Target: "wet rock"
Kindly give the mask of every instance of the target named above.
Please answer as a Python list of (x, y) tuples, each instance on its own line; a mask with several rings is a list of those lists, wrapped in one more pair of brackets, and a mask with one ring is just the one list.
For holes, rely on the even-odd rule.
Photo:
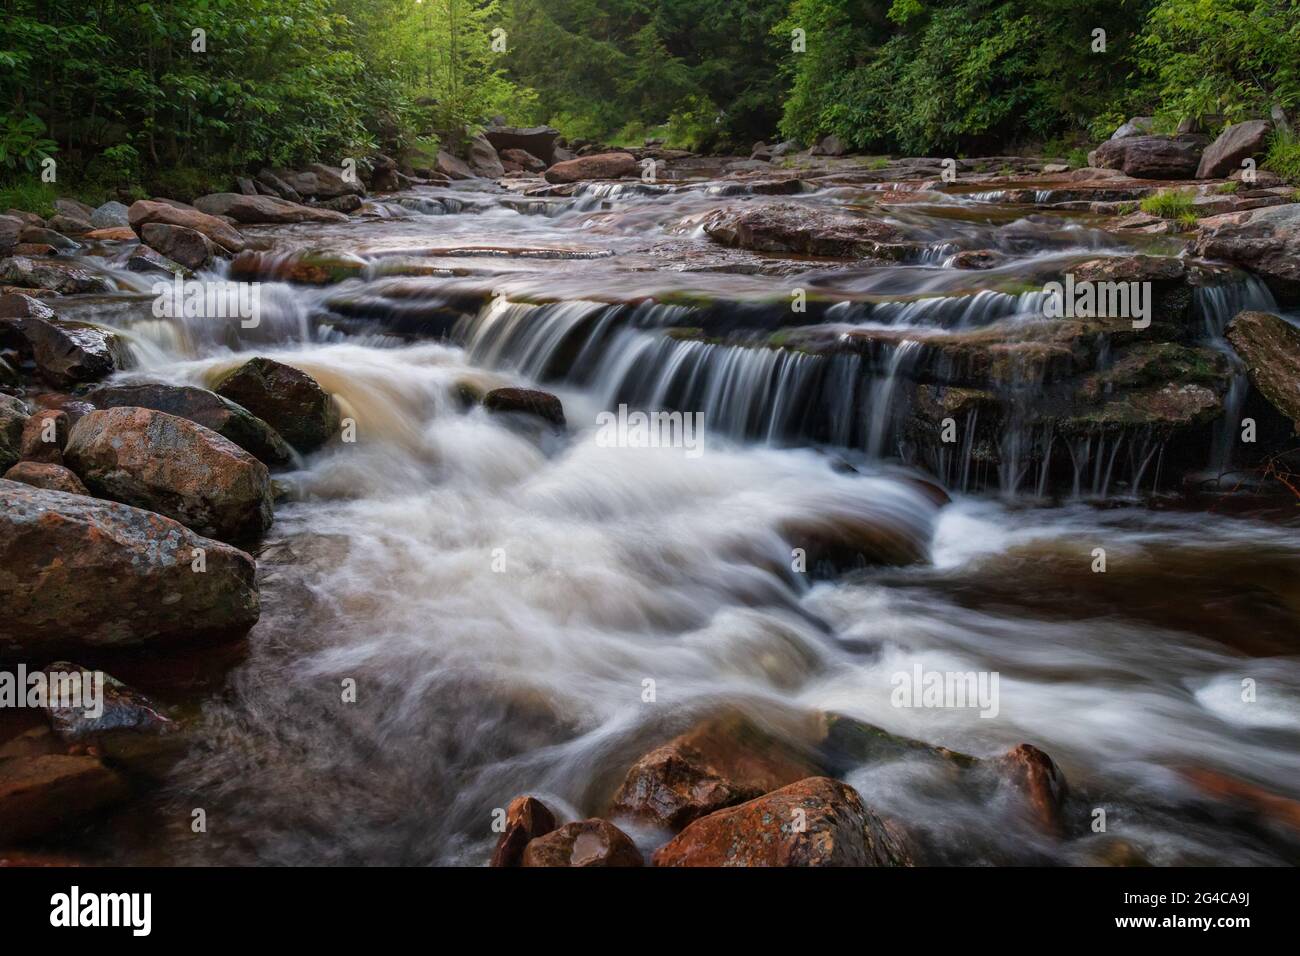
[(22, 320), (22, 332), (30, 347), (33, 358), (41, 375), (53, 384), (63, 386), (100, 379), (116, 371), (131, 367), (132, 361), (124, 338), (117, 332), (91, 324), (55, 318), (30, 318)]
[(66, 446), (69, 426), (69, 420), (66, 413), (57, 409), (41, 409), (32, 414), (24, 426), (21, 444), (21, 457), (24, 461), (40, 463), (62, 464), (62, 450)]
[(836, 512), (787, 518), (777, 529), (792, 548), (801, 549), (806, 559), (808, 572), (820, 575), (858, 568), (882, 565), (909, 565), (925, 560), (928, 555), (928, 542), (921, 539), (913, 528), (895, 523), (882, 516), (875, 517)]
[(1300, 801), (1285, 797), (1250, 782), (1207, 768), (1185, 768), (1180, 773), (1204, 795), (1216, 801), (1238, 806), (1252, 815), (1283, 826), (1300, 834)]
[(286, 467), (296, 462), (294, 452), (280, 435), (267, 423), (236, 403), (207, 389), (195, 386), (178, 386), (162, 384), (102, 386), (87, 393), (84, 398), (97, 408), (137, 407), (151, 409), (184, 418), (210, 429), (242, 448), (270, 467)]
[(140, 235), (143, 242), (160, 255), (191, 271), (207, 268), (214, 260), (222, 255), (224, 250), (208, 239), (205, 235), (194, 229), (162, 223), (147, 223), (140, 228)]
[(21, 456), (22, 442), (26, 422), (30, 414), (30, 409), (22, 400), (0, 392), (0, 468), (8, 469), (18, 462)]
[(169, 275), (180, 275), (188, 279), (193, 271), (175, 262), (153, 249), (145, 245), (140, 245), (127, 260), (126, 267), (129, 271), (146, 274)]
[(1252, 120), (1227, 126), (1219, 136), (1203, 153), (1195, 177), (1201, 179), (1223, 177), (1241, 168), (1242, 161), (1248, 158), (1261, 157), (1267, 149), (1268, 142), (1273, 124), (1262, 120)]
[(93, 411), (79, 420), (72, 430), (64, 456), (67, 464), (95, 494), (171, 517), (204, 535), (224, 540), (238, 540), (258, 535), (272, 525), (272, 504), (267, 467), (218, 433), (188, 420), (151, 409), (124, 407)]
[(224, 376), (215, 384), (214, 391), (241, 406), (265, 422), (298, 451), (306, 453), (323, 446), (340, 428), (340, 414), (332, 397), (307, 373), (267, 358), (258, 357), (250, 360)]
[(490, 863), (491, 867), (507, 867), (518, 866), (521, 862), (525, 848), (530, 841), (554, 831), (557, 825), (554, 816), (542, 802), (530, 796), (520, 796), (511, 801), (506, 810), (506, 828), (499, 838)]
[(0, 217), (0, 255), (8, 255), (19, 242), (21, 233), (24, 227), (23, 221), (19, 218), (5, 215)]
[(628, 152), (613, 152), (583, 156), (564, 162), (559, 162), (547, 169), (544, 175), (547, 181), (554, 184), (560, 184), (591, 180), (617, 179), (637, 175), (639, 171), (637, 160)]
[(278, 170), (274, 173), (300, 197), (286, 196), (281, 197), (297, 202), (303, 197), (314, 197), (318, 199), (327, 199), (349, 194), (364, 195), (364, 190), (359, 181), (350, 176), (346, 176), (341, 168), (331, 167), (318, 163), (312, 163), (305, 170), (296, 172), (292, 171)]
[(1135, 178), (1156, 180), (1187, 179), (1195, 177), (1202, 153), (1202, 144), (1194, 138), (1175, 138), (1160, 136), (1140, 135), (1109, 140), (1096, 150), (1094, 165), (1105, 168), (1120, 169), (1127, 175)]
[(280, 198), (232, 193), (215, 193), (195, 199), (194, 205), (198, 210), (212, 216), (227, 216), (241, 223), (250, 224), (270, 224), (312, 222), (336, 222), (347, 221), (347, 216), (341, 212), (304, 205)]
[(733, 714), (709, 720), (640, 758), (631, 768), (613, 800), (610, 816), (627, 816), (676, 832), (700, 817), (746, 801), (818, 773), (820, 769), (808, 758), (741, 715)]
[(1003, 254), (994, 250), (967, 250), (954, 254), (947, 263), (950, 267), (960, 269), (983, 270), (997, 267), (1007, 262), (1007, 257)]
[(243, 253), (233, 259), (230, 268), (231, 278), (237, 281), (273, 280), (313, 285), (329, 285), (365, 275), (367, 262), (358, 256), (327, 251), (307, 250), (286, 255), (270, 254), (251, 251)]
[(559, 428), (565, 427), (566, 421), (562, 404), (559, 398), (550, 393), (538, 390), (510, 387), (491, 389), (483, 396), (482, 405), (491, 412), (511, 412), (535, 416)]
[(1262, 312), (1242, 312), (1233, 319), (1227, 330), (1227, 337), (1247, 365), (1252, 385), (1283, 415), (1290, 419), (1296, 432), (1300, 434), (1300, 330), (1275, 314)]
[(44, 835), (127, 798), (131, 791), (125, 779), (94, 757), (50, 754), (0, 761), (0, 843), (20, 842)]
[(535, 173), (544, 171), (548, 164), (540, 158), (525, 150), (516, 148), (506, 148), (501, 150), (499, 154), (502, 161), (515, 164), (523, 170)]
[(967, 769), (978, 764), (976, 758), (954, 751), (890, 733), (880, 728), (841, 714), (829, 712), (822, 715), (822, 738), (818, 748), (818, 762), (825, 771), (841, 775), (868, 764), (914, 758), (938, 761), (955, 769)]
[(79, 676), (82, 688), (99, 688), (93, 693), (100, 693), (99, 712), (83, 707), (75, 692), (70, 694), (71, 700), (51, 700), (44, 709), (54, 737), (71, 752), (83, 752), (88, 749), (111, 765), (154, 777), (163, 777), (185, 753), (189, 742), (176, 719), (142, 693), (105, 674), (97, 678), (95, 672), (62, 660), (45, 668), (51, 688), (75, 686), (69, 682)]
[(725, 207), (708, 215), (703, 224), (706, 235), (725, 246), (764, 252), (780, 252), (839, 258), (877, 257), (900, 260), (915, 251), (916, 246), (906, 242), (898, 227), (879, 218), (852, 217), (789, 203), (775, 203), (758, 206)]
[(319, 200), (314, 208), (323, 214), (331, 213), (343, 215), (346, 220), (348, 214), (354, 213), (361, 209), (366, 203), (361, 196), (354, 194), (346, 194), (341, 196)]
[(23, 256), (15, 256), (0, 260), (0, 284), (27, 288), (48, 290), (64, 295), (110, 292), (115, 288), (109, 280), (70, 263), (56, 260), (36, 260)]
[(6, 595), (5, 613), (0, 616), (0, 656), (44, 656), (52, 651), (148, 644), (169, 640), (209, 640), (242, 636), (257, 621), (260, 611), (253, 558), (234, 547), (197, 535), (168, 517), (120, 504), (0, 480), (0, 592)]
[(1065, 834), (1063, 811), (1068, 788), (1065, 776), (1047, 754), (1030, 744), (1020, 744), (997, 760), (995, 767), (1005, 783), (1015, 789), (1025, 801), (1032, 820), (1045, 833), (1059, 837)]
[(911, 864), (908, 850), (901, 838), (864, 804), (856, 792), (845, 783), (824, 777), (811, 777), (733, 808), (722, 810), (696, 820), (653, 855), (654, 866), (765, 866), (898, 866)]
[(189, 229), (200, 233), (212, 242), (229, 253), (238, 253), (246, 249), (246, 242), (240, 233), (225, 221), (192, 208), (184, 208), (159, 200), (140, 200), (133, 204), (128, 211), (130, 224), (137, 234), (143, 236), (142, 228), (146, 225), (152, 223)]
[(301, 203), (302, 195), (273, 171), (265, 168), (257, 174), (257, 182), (271, 191), (275, 196), (296, 203)]
[(55, 215), (47, 221), (47, 231), (61, 239), (71, 236), (79, 236), (91, 231), (92, 227), (88, 219), (76, 218), (64, 215)]
[(501, 125), (490, 127), (484, 131), (484, 135), (492, 146), (502, 155), (507, 150), (525, 151), (540, 160), (546, 167), (556, 162), (555, 151), (560, 132), (551, 126), (543, 126), (522, 128)]
[(104, 229), (118, 227), (130, 227), (129, 209), (125, 204), (115, 201), (108, 201), (93, 211), (90, 218), (90, 224), (95, 229)]
[(79, 495), (90, 495), (89, 491), (71, 470), (59, 464), (44, 463), (29, 461), (20, 461), (1, 475), (6, 480), (22, 483), (37, 488)]
[(1300, 202), (1256, 210), (1235, 216), (1229, 221), (1208, 226), (1196, 244), (1195, 251), (1198, 256), (1236, 263), (1263, 277), (1282, 302), (1300, 302)]
[(638, 867), (644, 865), (643, 858), (631, 839), (611, 823), (597, 818), (567, 824), (528, 843), (524, 850), (520, 865), (524, 867)]

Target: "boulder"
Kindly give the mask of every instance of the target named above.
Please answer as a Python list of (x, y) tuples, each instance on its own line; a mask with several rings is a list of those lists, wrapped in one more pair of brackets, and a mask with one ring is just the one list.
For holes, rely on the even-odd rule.
[(37, 368), (43, 377), (55, 385), (64, 386), (101, 379), (118, 370), (129, 368), (133, 364), (125, 340), (119, 333), (93, 324), (53, 318), (30, 318), (22, 320), (23, 333), (30, 347)]
[(69, 426), (68, 414), (59, 409), (40, 409), (32, 414), (24, 426), (21, 444), (21, 456), (24, 461), (62, 465), (62, 450), (66, 445)]
[(1228, 325), (1227, 337), (1247, 365), (1251, 383), (1270, 404), (1291, 421), (1296, 432), (1300, 434), (1300, 329), (1274, 314), (1263, 312), (1241, 312)]
[(1114, 140), (1119, 140), (1132, 137), (1149, 135), (1153, 132), (1155, 123), (1154, 117), (1145, 116), (1131, 118), (1117, 129), (1109, 139)]
[(83, 235), (93, 228), (89, 220), (60, 214), (52, 217), (47, 221), (47, 228), (46, 232), (50, 232), (62, 239), (67, 236)]
[(234, 258), (230, 266), (230, 277), (237, 281), (271, 280), (314, 285), (329, 285), (365, 275), (369, 263), (357, 255), (309, 249), (285, 254), (248, 251)]
[(346, 194), (328, 199), (318, 200), (315, 209), (323, 214), (327, 213), (342, 214), (345, 221), (349, 214), (361, 209), (365, 202), (358, 194)]
[(258, 357), (250, 360), (222, 377), (215, 385), (214, 391), (241, 406), (264, 421), (297, 450), (305, 453), (315, 450), (327, 442), (340, 428), (340, 416), (333, 398), (307, 373), (267, 358)]
[(16, 217), (5, 215), (0, 217), (0, 255), (7, 255), (19, 242), (22, 231), (25, 227), (24, 221)]
[(557, 825), (552, 813), (541, 801), (529, 796), (520, 796), (511, 801), (506, 810), (506, 828), (499, 838), (490, 863), (491, 867), (505, 867), (518, 866), (528, 843), (534, 839), (554, 831)]
[(439, 150), (436, 157), (435, 166), (435, 172), (448, 177), (453, 180), (463, 180), (475, 178), (475, 174), (468, 164), (444, 150)]
[(94, 208), (79, 200), (68, 198), (59, 198), (54, 200), (53, 204), (56, 214), (75, 219), (83, 220), (88, 222), (93, 215)]
[(95, 241), (132, 242), (137, 242), (138, 238), (133, 230), (127, 225), (95, 229), (83, 236), (84, 239)]
[(499, 155), (503, 162), (513, 163), (523, 170), (535, 173), (544, 171), (547, 165), (542, 159), (522, 149), (512, 148), (507, 148), (500, 151)]
[(188, 420), (151, 409), (122, 407), (94, 411), (82, 417), (72, 429), (64, 455), (67, 464), (96, 495), (142, 508), (176, 519), (201, 534), (223, 540), (236, 540), (258, 535), (272, 525), (272, 501), (267, 467), (218, 433)]
[(274, 174), (294, 192), (298, 194), (298, 199), (288, 196), (281, 196), (292, 201), (299, 201), (304, 197), (327, 199), (349, 194), (364, 195), (364, 190), (359, 181), (350, 176), (346, 176), (341, 168), (331, 167), (318, 163), (312, 163), (303, 171), (293, 171), (277, 170)]
[(5, 613), (0, 616), (0, 655), (30, 658), (57, 650), (136, 645), (166, 640), (215, 639), (241, 636), (257, 621), (260, 612), (253, 559), (241, 550), (197, 535), (170, 518), (121, 504), (0, 480), (0, 593), (5, 594)]
[(1202, 154), (1196, 174), (1197, 179), (1224, 177), (1239, 169), (1244, 159), (1262, 156), (1267, 148), (1273, 124), (1262, 120), (1252, 120), (1227, 126), (1215, 141)]
[(104, 385), (85, 394), (86, 400), (99, 409), (134, 407), (152, 409), (189, 420), (212, 430), (245, 450), (270, 467), (286, 467), (296, 462), (295, 454), (282, 437), (267, 423), (236, 403), (207, 389), (195, 386), (179, 386), (163, 384)]
[[(96, 717), (77, 701), (51, 700), (44, 709), (54, 735), (70, 752), (90, 749), (112, 766), (158, 778), (163, 777), (185, 753), (188, 743), (179, 723), (160, 706), (140, 692), (104, 673), (101, 698), (102, 712)], [(44, 669), (52, 687), (79, 676), (82, 687), (94, 686), (95, 672), (67, 662), (56, 662)]]
[(490, 144), (500, 153), (505, 150), (522, 150), (537, 158), (547, 166), (557, 162), (555, 152), (560, 133), (554, 127), (542, 126), (522, 128), (500, 125), (487, 128), (483, 134)]
[(1285, 303), (1300, 302), (1300, 202), (1251, 211), (1248, 218), (1218, 225), (1203, 231), (1195, 247), (1196, 254), (1205, 258), (1220, 259), (1237, 264), (1263, 277), (1277, 297)]
[(1, 474), (5, 480), (19, 482), (33, 487), (79, 495), (90, 495), (89, 491), (71, 470), (59, 464), (42, 463), (30, 461), (20, 461)]
[(132, 205), (128, 212), (130, 224), (137, 234), (143, 236), (142, 229), (146, 224), (152, 223), (180, 227), (197, 231), (229, 253), (238, 253), (246, 247), (246, 242), (237, 230), (223, 220), (191, 208), (182, 208), (175, 204), (159, 200), (140, 200)]
[(36, 838), (76, 822), (97, 811), (125, 800), (131, 793), (126, 778), (105, 766), (97, 757), (44, 754), (0, 760), (0, 844), (8, 844)]
[(246, 177), (240, 176), (236, 176), (236, 185), (240, 194), (247, 196), (257, 196), (260, 194), (254, 181)]
[(20, 460), (25, 424), (31, 412), (22, 400), (0, 392), (0, 469), (8, 469)]
[(838, 136), (832, 134), (823, 138), (812, 150), (813, 155), (818, 156), (824, 156), (837, 157), (845, 155), (848, 151), (847, 147)]
[(820, 772), (813, 762), (738, 713), (708, 720), (639, 759), (630, 770), (613, 800), (610, 816), (626, 816), (675, 832), (697, 819), (721, 809), (742, 803)]
[(193, 274), (191, 270), (172, 260), (146, 245), (139, 245), (127, 259), (126, 268), (130, 271), (138, 273), (164, 275), (179, 275), (187, 279)]
[(471, 137), (467, 149), (467, 160), (470, 167), (477, 175), (492, 179), (497, 179), (504, 175), (505, 171), (496, 150), (488, 139), (481, 133)]
[(1090, 161), (1090, 165), (1121, 170), (1132, 178), (1162, 180), (1195, 178), (1202, 153), (1202, 145), (1199, 139), (1143, 135), (1108, 140), (1095, 151), (1095, 161)]
[(142, 226), (140, 233), (143, 242), (160, 255), (186, 269), (193, 271), (209, 267), (214, 260), (222, 255), (223, 250), (201, 233), (191, 228), (159, 223), (148, 223)]
[(291, 202), (300, 203), (302, 198), (300, 193), (270, 169), (262, 169), (257, 176), (257, 182), (267, 188), (274, 195)]
[(538, 390), (512, 387), (503, 387), (490, 390), (484, 395), (482, 405), (491, 412), (511, 412), (535, 416), (559, 428), (565, 427), (566, 422), (562, 404), (559, 398), (550, 393)]
[(524, 867), (638, 867), (643, 865), (643, 858), (631, 838), (609, 822), (597, 818), (567, 824), (529, 842), (523, 852), (520, 865)]
[(779, 158), (797, 153), (801, 151), (802, 145), (794, 140), (787, 140), (773, 146), (767, 150), (768, 154), (773, 158)]
[(637, 175), (639, 171), (637, 160), (628, 152), (610, 152), (583, 156), (568, 161), (555, 163), (544, 174), (547, 181), (553, 184), (561, 184), (592, 180), (616, 179)]
[(333, 222), (347, 221), (347, 215), (327, 209), (315, 208), (275, 197), (249, 195), (238, 193), (218, 193), (204, 196), (195, 200), (195, 207), (206, 214), (213, 216), (228, 216), (239, 222), (248, 224), (265, 223)]
[(876, 257), (890, 259), (902, 259), (920, 247), (908, 241), (898, 225), (882, 218), (854, 216), (809, 208), (804, 204), (774, 203), (761, 205), (745, 204), (723, 207), (706, 216), (703, 221), (704, 231), (712, 240), (726, 246), (764, 252), (784, 252), (838, 258)]
[(1065, 835), (1063, 808), (1069, 789), (1064, 775), (1047, 754), (1030, 744), (1020, 744), (999, 759), (995, 765), (1004, 782), (1018, 792), (1025, 802), (1032, 821), (1047, 834), (1058, 837)]
[(654, 866), (763, 866), (898, 866), (911, 864), (908, 848), (900, 836), (863, 803), (855, 790), (842, 782), (824, 777), (811, 777), (735, 807), (722, 810), (696, 820), (653, 855)]
[(111, 292), (115, 286), (108, 279), (66, 262), (55, 260), (36, 260), (23, 256), (14, 256), (0, 261), (0, 285), (47, 290), (63, 295)]

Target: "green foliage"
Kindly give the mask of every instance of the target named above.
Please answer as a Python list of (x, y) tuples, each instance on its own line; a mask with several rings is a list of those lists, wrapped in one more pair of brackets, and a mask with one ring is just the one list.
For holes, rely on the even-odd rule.
[(1291, 183), (1300, 183), (1300, 136), (1293, 131), (1277, 131), (1271, 137), (1267, 154), (1263, 163), (1264, 167)]
[(33, 173), (41, 162), (57, 150), (57, 144), (45, 135), (46, 129), (44, 122), (37, 116), (29, 114), (21, 117), (12, 115), (0, 116), (0, 168), (11, 170), (22, 169)]
[(1152, 8), (1145, 28), (1137, 43), (1139, 67), (1152, 84), (1159, 116), (1176, 125), (1181, 118), (1215, 114), (1230, 122), (1266, 115), (1274, 103), (1288, 108), (1300, 105), (1300, 4), (1293, 0), (1160, 0)]
[(1154, 216), (1186, 222), (1190, 216), (1190, 222), (1194, 224), (1196, 217), (1193, 205), (1195, 194), (1192, 190), (1162, 190), (1145, 198), (1139, 204), (1142, 211)]

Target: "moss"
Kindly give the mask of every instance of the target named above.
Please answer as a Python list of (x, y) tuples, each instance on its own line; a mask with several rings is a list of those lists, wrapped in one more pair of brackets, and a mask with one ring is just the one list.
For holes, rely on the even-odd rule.
[(1141, 211), (1167, 219), (1175, 219), (1181, 221), (1190, 214), (1192, 223), (1196, 221), (1195, 211), (1193, 206), (1194, 194), (1191, 190), (1161, 190), (1143, 199), (1139, 203)]

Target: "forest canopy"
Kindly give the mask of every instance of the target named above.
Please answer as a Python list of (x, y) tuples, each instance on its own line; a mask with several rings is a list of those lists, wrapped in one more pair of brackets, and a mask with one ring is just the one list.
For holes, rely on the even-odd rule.
[(1008, 148), (1027, 143), (1067, 147), (1103, 137), (1128, 115), (1151, 115), (1170, 129), (1185, 117), (1208, 116), (1220, 123), (1300, 107), (1300, 0), (679, 0), (0, 0), (0, 96), (0, 174), (20, 175), (50, 154), (88, 178), (133, 180), (158, 168), (238, 169), (266, 162), (288, 164), (393, 148), (480, 125), (496, 114), (518, 124), (550, 123), (569, 138), (628, 144), (651, 138), (694, 149), (746, 151), (755, 140), (786, 136), (806, 144), (833, 133), (852, 149), (927, 154)]

